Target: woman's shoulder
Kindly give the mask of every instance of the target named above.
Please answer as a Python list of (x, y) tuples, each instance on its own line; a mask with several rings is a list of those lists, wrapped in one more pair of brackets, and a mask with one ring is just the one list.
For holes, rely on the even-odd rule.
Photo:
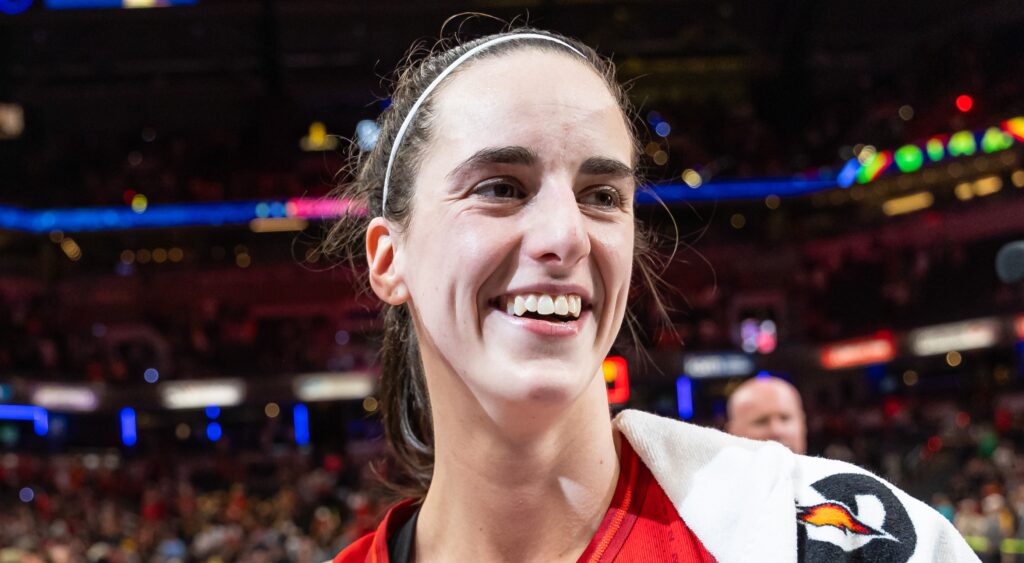
[(363, 536), (346, 547), (333, 559), (333, 563), (362, 563), (370, 561), (388, 562), (389, 549), (388, 540), (411, 519), (418, 510), (419, 500), (410, 498), (395, 504), (389, 508), (375, 530)]
[(376, 534), (376, 532), (370, 532), (347, 546), (333, 558), (332, 563), (365, 563), (368, 559), (368, 555), (373, 545)]

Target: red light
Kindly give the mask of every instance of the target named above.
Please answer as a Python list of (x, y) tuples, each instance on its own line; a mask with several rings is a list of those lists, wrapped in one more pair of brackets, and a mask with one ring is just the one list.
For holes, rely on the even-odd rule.
[(995, 415), (995, 425), (997, 430), (1001, 432), (1006, 432), (1010, 430), (1013, 424), (1013, 415), (1007, 410), (1001, 408), (996, 410)]
[(895, 357), (896, 345), (892, 333), (887, 331), (879, 331), (875, 336), (848, 340), (826, 346), (822, 349), (821, 362), (826, 369), (837, 369), (890, 362)]
[(1024, 315), (1020, 315), (1015, 320), (1015, 331), (1017, 336), (1019, 340), (1024, 341)]
[(958, 110), (965, 113), (971, 110), (973, 106), (973, 99), (969, 95), (963, 94), (956, 98), (956, 106)]
[(132, 201), (136, 194), (135, 190), (128, 189), (123, 192), (123, 200), (126, 205), (131, 205)]
[(883, 404), (883, 412), (886, 418), (892, 418), (898, 415), (902, 409), (900, 401), (892, 397), (888, 397)]
[(610, 404), (621, 404), (628, 401), (630, 391), (629, 384), (628, 370), (626, 361), (623, 357), (613, 356), (605, 359), (602, 365), (602, 370), (605, 381), (608, 386), (608, 400)]
[(927, 450), (932, 453), (936, 453), (941, 449), (943, 444), (941, 439), (937, 436), (931, 436), (927, 441)]
[(344, 462), (341, 456), (337, 454), (325, 454), (323, 461), (323, 468), (327, 471), (333, 473), (339, 473), (344, 467)]
[(956, 418), (956, 425), (960, 428), (965, 428), (969, 426), (971, 421), (970, 415), (967, 413), (962, 411), (957, 413)]

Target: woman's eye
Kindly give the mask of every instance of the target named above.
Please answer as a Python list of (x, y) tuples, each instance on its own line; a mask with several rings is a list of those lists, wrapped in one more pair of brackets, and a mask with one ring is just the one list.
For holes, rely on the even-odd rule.
[(581, 198), (581, 202), (598, 207), (611, 209), (621, 207), (622, 203), (622, 196), (615, 188), (608, 187), (593, 190), (587, 193)]
[(508, 181), (495, 181), (493, 182), (485, 183), (474, 189), (473, 194), (488, 198), (499, 199), (520, 199), (526, 196), (523, 189), (518, 185)]

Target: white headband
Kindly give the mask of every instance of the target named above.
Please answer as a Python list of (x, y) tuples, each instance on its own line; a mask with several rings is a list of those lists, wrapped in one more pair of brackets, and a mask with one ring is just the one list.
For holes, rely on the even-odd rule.
[(534, 33), (519, 33), (496, 37), (472, 48), (460, 56), (441, 72), (424, 90), (412, 106), (402, 123), (394, 140), (389, 157), (384, 180), (382, 199), (382, 217), (385, 212), (389, 189), (390, 178), (393, 164), (406, 132), (422, 104), (437, 86), (460, 65), (478, 53), (489, 48), (494, 45), (517, 39), (533, 39), (546, 40), (562, 45), (586, 59), (586, 55), (571, 45), (559, 39), (546, 35)]

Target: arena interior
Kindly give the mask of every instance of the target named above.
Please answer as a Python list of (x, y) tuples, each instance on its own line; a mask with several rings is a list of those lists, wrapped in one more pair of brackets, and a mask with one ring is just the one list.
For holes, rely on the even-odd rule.
[[(660, 318), (648, 294), (632, 299), (639, 334), (616, 345), (604, 371), (612, 411), (631, 407), (722, 429), (728, 393), (747, 378), (772, 374), (798, 386), (807, 412), (809, 453), (861, 464), (931, 505), (952, 521), (984, 561), (1024, 561), (1024, 241), (1024, 170), (1024, 5), (1020, 1), (538, 0), (458, 2), (279, 0), (1, 0), (0, 5), (0, 548), (0, 562), (324, 561), (373, 527), (394, 498), (376, 479), (384, 451), (375, 377), (381, 329), (376, 298), (363, 289), (363, 271), (334, 263), (319, 247), (327, 225), (358, 210), (327, 194), (346, 179), (346, 155), (373, 147), (391, 73), (416, 41), (424, 51), (443, 33), (474, 36), (520, 21), (574, 36), (614, 59), (642, 124), (647, 190), (637, 198), (638, 213), (657, 234), (657, 263), (670, 318)], [(478, 11), (497, 17), (456, 17)]]

